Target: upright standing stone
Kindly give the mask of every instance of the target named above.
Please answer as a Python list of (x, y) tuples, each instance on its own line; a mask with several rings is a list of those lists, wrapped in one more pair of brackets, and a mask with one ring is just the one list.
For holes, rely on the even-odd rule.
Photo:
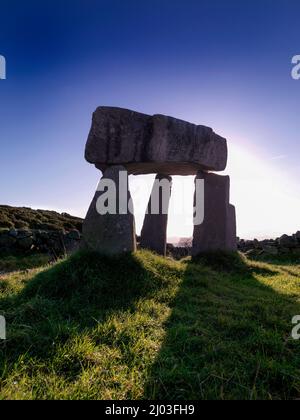
[(236, 217), (236, 211), (235, 206), (234, 206), (230, 204), (229, 207), (228, 211), (227, 232), (227, 240), (226, 238), (227, 249), (231, 251), (237, 251), (237, 238)]
[[(104, 191), (97, 191), (91, 204), (83, 225), (83, 239), (81, 248), (98, 252), (105, 255), (114, 255), (136, 251), (136, 243), (135, 222), (133, 214), (133, 209), (131, 197), (128, 187), (128, 173), (123, 166), (112, 166), (106, 170), (101, 181), (99, 181), (108, 186)], [(103, 203), (106, 206), (111, 205), (113, 212), (104, 214), (103, 207)], [(108, 189), (112, 195), (111, 199), (105, 199), (108, 195)]]
[(159, 173), (156, 177), (149, 202), (141, 234), (141, 247), (147, 249), (151, 250), (161, 255), (166, 255), (167, 238), (167, 234), (168, 212), (172, 186), (172, 177), (165, 175)]
[(202, 224), (194, 226), (193, 247), (193, 257), (201, 253), (221, 250), (222, 251), (236, 251), (237, 247), (236, 238), (236, 230), (235, 207), (229, 204), (230, 180), (229, 176), (222, 176), (210, 173), (199, 171), (196, 179), (204, 179), (204, 220)]

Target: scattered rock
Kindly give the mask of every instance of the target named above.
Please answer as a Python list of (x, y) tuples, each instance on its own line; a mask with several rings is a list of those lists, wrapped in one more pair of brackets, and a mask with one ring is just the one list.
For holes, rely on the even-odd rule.
[(29, 251), (32, 247), (34, 243), (33, 238), (32, 236), (27, 236), (29, 237), (24, 237), (19, 239), (17, 242), (18, 247), (26, 251)]
[(18, 234), (18, 231), (14, 229), (10, 229), (9, 234), (11, 237), (17, 238)]
[(76, 230), (71, 230), (70, 232), (58, 231), (51, 231), (47, 230), (43, 231), (39, 230), (12, 229), (0, 232), (0, 252), (9, 252), (9, 253), (34, 251), (35, 252), (48, 253), (56, 258), (63, 255), (72, 253), (78, 249), (81, 238), (81, 233)]
[(279, 240), (279, 244), (281, 247), (294, 248), (297, 246), (297, 242), (294, 236), (283, 235)]
[(66, 239), (70, 240), (79, 241), (80, 241), (81, 237), (81, 235), (79, 231), (77, 230), (73, 230), (69, 232), (66, 235)]
[(283, 235), (279, 238), (275, 239), (270, 239), (259, 241), (256, 239), (252, 240), (248, 240), (238, 239), (238, 250), (250, 256), (260, 255), (262, 254), (275, 256), (286, 255), (291, 254), (300, 256), (300, 231), (293, 235)]
[(254, 249), (255, 248), (251, 249), (246, 252), (245, 253), (246, 256), (249, 257), (256, 257), (262, 254), (263, 252), (262, 250)]
[(5, 232), (1, 234), (0, 235), (0, 249), (7, 249), (13, 247), (17, 241), (15, 237), (11, 236), (9, 233)]

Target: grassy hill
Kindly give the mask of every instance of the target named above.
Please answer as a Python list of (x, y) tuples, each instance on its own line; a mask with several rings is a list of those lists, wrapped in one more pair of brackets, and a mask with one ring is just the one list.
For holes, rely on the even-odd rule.
[(12, 207), (4, 205), (0, 205), (0, 229), (12, 229), (10, 228), (20, 229), (55, 230), (65, 230), (67, 231), (75, 229), (81, 231), (82, 223), (82, 219), (70, 215), (65, 213), (61, 214), (54, 211), (40, 210), (34, 210), (24, 207)]
[(109, 259), (92, 254), (78, 254), (54, 265), (2, 275), (0, 279), (0, 314), (7, 316), (8, 340), (0, 343), (0, 399), (143, 399), (299, 399), (300, 385), (300, 343), (291, 339), (292, 317), (300, 313), (300, 265), (281, 262), (268, 263), (252, 262), (241, 257), (217, 255), (193, 262), (189, 259), (177, 262), (159, 257), (149, 252), (140, 252), (133, 256)]

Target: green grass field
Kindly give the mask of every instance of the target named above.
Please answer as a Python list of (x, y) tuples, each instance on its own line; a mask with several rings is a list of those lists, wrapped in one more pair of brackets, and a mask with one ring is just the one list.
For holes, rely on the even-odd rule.
[(0, 254), (0, 275), (8, 272), (21, 271), (27, 270), (40, 267), (47, 264), (49, 260), (49, 256), (46, 254), (32, 254), (21, 256), (23, 255), (10, 255)]
[(156, 256), (149, 252), (140, 252), (133, 256), (110, 259), (91, 254), (78, 254), (53, 266), (48, 266), (0, 275), (0, 315), (6, 316), (8, 339), (0, 342), (0, 399), (296, 399), (300, 397), (300, 342), (291, 339), (292, 318), (300, 313), (300, 266), (295, 262), (251, 262), (242, 257), (217, 255), (204, 257), (194, 263), (189, 259), (177, 262)]

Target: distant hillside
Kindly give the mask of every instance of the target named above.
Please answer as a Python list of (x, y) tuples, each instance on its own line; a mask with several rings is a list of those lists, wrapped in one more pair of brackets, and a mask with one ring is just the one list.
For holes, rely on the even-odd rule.
[(26, 229), (49, 230), (63, 230), (68, 231), (76, 229), (80, 231), (82, 230), (82, 219), (70, 215), (66, 213), (61, 214), (54, 211), (40, 210), (34, 210), (24, 207), (20, 208), (3, 205), (0, 205), (0, 229), (8, 228), (9, 229)]

